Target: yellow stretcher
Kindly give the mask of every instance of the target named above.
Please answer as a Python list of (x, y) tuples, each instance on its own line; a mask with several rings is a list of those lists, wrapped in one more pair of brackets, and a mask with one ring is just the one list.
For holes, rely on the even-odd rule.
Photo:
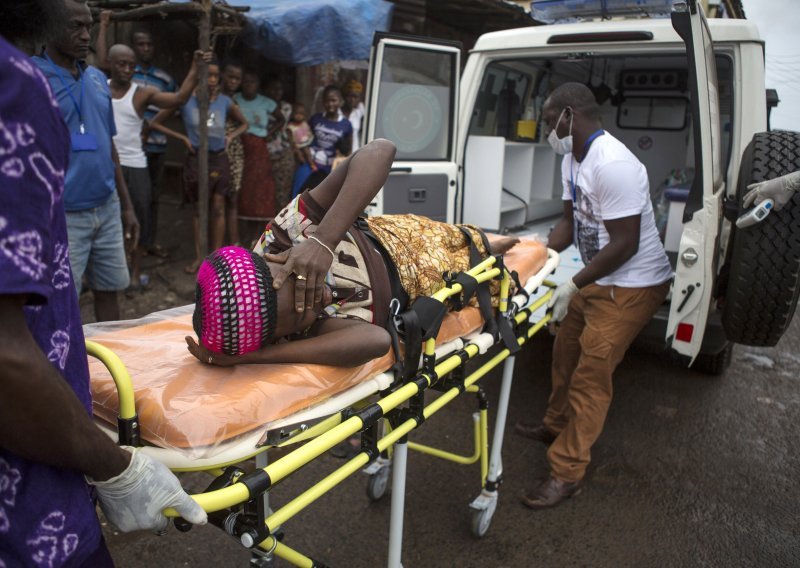
[[(407, 454), (408, 448), (462, 464), (480, 463), (482, 492), (470, 503), (473, 533), (480, 537), (487, 532), (497, 504), (499, 479), (502, 473), (501, 449), (514, 364), (514, 352), (549, 321), (544, 309), (554, 286), (546, 279), (558, 266), (558, 254), (533, 241), (522, 241), (502, 257), (489, 257), (467, 273), (479, 281), (502, 280), (498, 318), (506, 322), (505, 342), (481, 331), (482, 323), (477, 307), (448, 313), (436, 338), (426, 340), (419, 374), (403, 383), (386, 371), (394, 362), (390, 354), (355, 370), (313, 365), (243, 365), (226, 369), (199, 364), (187, 351), (182, 336), (191, 334), (191, 306), (170, 310), (135, 321), (85, 325), (95, 412), (99, 426), (120, 443), (143, 446), (142, 450), (176, 471), (205, 471), (214, 478), (206, 491), (193, 497), (209, 514), (209, 519), (264, 560), (276, 556), (296, 566), (323, 566), (278, 540), (274, 531), (351, 475), (362, 470), (369, 475), (367, 493), (374, 501), (382, 497), (392, 479), (388, 566), (400, 567), (401, 557)], [(473, 455), (463, 456), (407, 441), (407, 435), (463, 392), (478, 393), (481, 408), (475, 416)], [(267, 498), (275, 485), (356, 433), (361, 433), (361, 452), (273, 512)], [(492, 447), (489, 452), (488, 413), (478, 381), (502, 362), (504, 366)], [(509, 295), (511, 269), (518, 272), (528, 294)], [(432, 296), (442, 303), (462, 291), (457, 282)], [(272, 463), (268, 463), (269, 448), (298, 446)], [(255, 457), (256, 468), (248, 473), (236, 465)], [(436, 389), (440, 395), (426, 404), (425, 390)], [(183, 519), (174, 518), (179, 531), (192, 528)], [(466, 374), (466, 362), (476, 359), (480, 366)], [(167, 510), (166, 515), (177, 518), (175, 510)]]

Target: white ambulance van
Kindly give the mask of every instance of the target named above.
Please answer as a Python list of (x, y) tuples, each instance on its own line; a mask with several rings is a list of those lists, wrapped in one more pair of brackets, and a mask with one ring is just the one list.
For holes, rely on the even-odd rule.
[(576, 21), (489, 33), (479, 38), (462, 68), (463, 49), (457, 43), (381, 34), (375, 37), (369, 79), (365, 138), (387, 137), (397, 144), (397, 156), (389, 179), (368, 213), (417, 213), (448, 222), (473, 223), (489, 230), (514, 233), (553, 225), (563, 210), (560, 159), (546, 142), (540, 120), (543, 101), (556, 85), (574, 80), (588, 84), (600, 104), (604, 128), (627, 145), (647, 167), (657, 222), (676, 273), (670, 297), (642, 335), (663, 343), (682, 362), (709, 373), (720, 374), (729, 364), (733, 343), (773, 346), (788, 327), (797, 304), (800, 267), (800, 198), (753, 227), (738, 230), (733, 222), (742, 213), (741, 200), (747, 185), (800, 169), (800, 133), (769, 131), (769, 101), (764, 79), (764, 43), (753, 23), (736, 19), (705, 19), (697, 0), (546, 0), (533, 2), (533, 15), (540, 20), (572, 19)]

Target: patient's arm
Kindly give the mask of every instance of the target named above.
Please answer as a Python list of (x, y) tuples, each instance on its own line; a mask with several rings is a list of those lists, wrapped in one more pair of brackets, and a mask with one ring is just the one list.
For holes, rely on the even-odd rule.
[(211, 356), (211, 364), (221, 366), (251, 363), (273, 363), (320, 364), (344, 367), (355, 367), (386, 354), (390, 346), (390, 336), (384, 328), (358, 320), (348, 319), (326, 318), (314, 324), (308, 338), (267, 345), (260, 350), (239, 356), (231, 356), (214, 353), (201, 346), (190, 335), (185, 338), (190, 352), (202, 362), (208, 363)]
[(516, 237), (503, 237), (490, 241), (490, 254), (503, 254), (509, 251), (515, 245), (520, 242), (520, 239)]
[[(385, 183), (395, 155), (395, 145), (387, 140), (379, 139), (371, 142), (356, 152), (337, 168), (318, 186), (310, 191), (312, 198), (327, 211), (314, 236), (332, 251)], [(292, 272), (307, 279), (298, 279), (295, 285), (295, 309), (299, 312), (319, 302), (322, 296), (324, 278), (332, 262), (331, 254), (319, 243), (309, 239), (278, 255), (264, 255), (268, 261), (283, 265), (274, 275), (274, 286), (277, 290)]]

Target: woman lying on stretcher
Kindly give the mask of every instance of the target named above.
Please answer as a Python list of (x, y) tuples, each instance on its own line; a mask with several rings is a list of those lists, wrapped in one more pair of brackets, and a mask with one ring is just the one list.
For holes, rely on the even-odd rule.
[[(388, 215), (356, 220), (387, 180), (396, 147), (388, 140), (376, 140), (360, 149), (316, 187), (293, 199), (267, 227), (252, 253), (237, 247), (222, 248), (208, 257), (199, 270), (194, 325), (199, 341), (186, 337), (189, 351), (202, 362), (223, 366), (245, 363), (312, 363), (355, 367), (388, 352), (391, 337), (384, 328), (393, 296), (389, 271), (395, 271), (410, 302), (419, 296), (430, 295), (443, 286), (442, 273), (470, 269), (470, 237), (483, 258), (489, 255), (480, 230), (470, 225), (451, 225), (412, 215)], [(502, 254), (519, 241), (515, 238), (503, 238), (491, 244), (493, 254)]]

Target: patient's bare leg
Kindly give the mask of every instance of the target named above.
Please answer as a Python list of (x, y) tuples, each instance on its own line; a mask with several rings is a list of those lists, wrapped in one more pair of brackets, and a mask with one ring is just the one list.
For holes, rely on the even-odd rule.
[(490, 241), (491, 254), (503, 254), (512, 248), (516, 244), (521, 240), (515, 237), (503, 237), (501, 238)]

